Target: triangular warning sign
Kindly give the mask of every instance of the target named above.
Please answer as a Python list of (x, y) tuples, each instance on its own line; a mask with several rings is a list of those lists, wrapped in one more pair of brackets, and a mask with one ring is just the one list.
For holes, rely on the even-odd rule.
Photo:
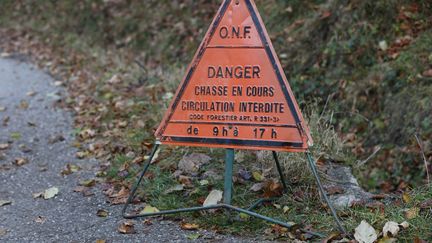
[(304, 121), (301, 113), (253, 0), (225, 0), (220, 8), (196, 54), (161, 124), (155, 134), (158, 141), (163, 144), (230, 148), (264, 150), (293, 151), (305, 151), (312, 142), (308, 128)]

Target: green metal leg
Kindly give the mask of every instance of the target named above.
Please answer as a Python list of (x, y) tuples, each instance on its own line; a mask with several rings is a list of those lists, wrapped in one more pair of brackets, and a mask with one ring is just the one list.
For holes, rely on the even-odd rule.
[(329, 199), (322, 185), (316, 166), (310, 152), (306, 152), (307, 158), (313, 174), (315, 178), (321, 194), (325, 200), (328, 206), (329, 207), (338, 227), (341, 233), (343, 233), (347, 236), (347, 232), (337, 214), (337, 213)]
[(282, 168), (279, 161), (278, 156), (276, 152), (277, 151), (272, 151), (273, 156), (277, 167), (278, 172), (280, 176), (281, 182), (283, 186), (284, 190), (284, 192), (286, 192), (288, 191), (288, 187), (286, 183)]
[(234, 149), (226, 149), (225, 168), (224, 188), (224, 196), (223, 200), (224, 204), (226, 204), (231, 205), (232, 195), (232, 186), (233, 188), (232, 181), (233, 172), (234, 154)]

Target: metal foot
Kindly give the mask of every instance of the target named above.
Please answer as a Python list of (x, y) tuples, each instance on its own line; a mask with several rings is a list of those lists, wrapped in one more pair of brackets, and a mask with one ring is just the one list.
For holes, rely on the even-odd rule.
[(329, 199), (322, 185), (316, 166), (314, 160), (313, 161), (310, 151), (306, 152), (307, 158), (313, 174), (315, 178), (321, 194), (322, 195), (331, 211), (332, 215), (335, 220), (338, 227), (341, 233), (347, 235), (347, 232), (337, 214), (337, 213)]

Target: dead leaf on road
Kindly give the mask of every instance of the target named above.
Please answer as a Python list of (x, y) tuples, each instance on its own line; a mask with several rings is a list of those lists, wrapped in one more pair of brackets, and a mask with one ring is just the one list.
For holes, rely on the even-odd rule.
[(374, 228), (365, 221), (363, 220), (359, 226), (355, 229), (355, 233), (354, 236), (356, 240), (360, 243), (372, 243), (378, 239), (377, 234)]
[(20, 102), (19, 108), (25, 110), (29, 108), (29, 105), (27, 101), (23, 100)]
[(39, 192), (37, 193), (33, 193), (32, 196), (34, 199), (43, 197), (44, 192), (43, 194), (43, 192)]
[(28, 146), (24, 144), (20, 144), (19, 147), (20, 150), (24, 153), (28, 153), (32, 152), (32, 149), (28, 147)]
[(96, 183), (95, 179), (91, 179), (87, 180), (83, 180), (79, 182), (79, 185), (82, 186), (88, 187), (92, 187), (96, 185)]
[(97, 243), (106, 243), (106, 240), (98, 239), (94, 242)]
[(203, 206), (207, 206), (216, 205), (221, 201), (223, 196), (223, 192), (219, 190), (214, 190), (210, 192), (210, 193), (205, 200), (203, 204)]
[(14, 164), (18, 166), (22, 166), (28, 163), (28, 159), (24, 158), (17, 158), (14, 160)]
[(202, 235), (199, 233), (195, 233), (187, 235), (187, 238), (190, 240), (195, 240), (199, 239)]
[(27, 96), (32, 97), (36, 95), (38, 93), (34, 91), (30, 91), (26, 93)]
[(0, 228), (0, 236), (2, 236), (6, 235), (8, 231), (6, 229)]
[(70, 164), (67, 164), (64, 170), (61, 171), (61, 175), (69, 175), (73, 173), (77, 172), (82, 169), (79, 166)]
[(125, 221), (127, 222), (123, 222), (118, 228), (118, 231), (122, 234), (135, 234), (136, 232), (134, 228), (134, 223), (131, 221)]
[(88, 156), (89, 153), (86, 151), (80, 151), (76, 153), (76, 158), (80, 159), (84, 159), (87, 155)]
[(11, 205), (12, 203), (12, 201), (8, 200), (0, 200), (0, 207), (8, 205)]
[(105, 210), (101, 209), (99, 209), (96, 214), (98, 217), (107, 217), (109, 214), (109, 212)]
[(3, 143), (5, 144), (0, 144), (0, 150), (5, 150), (10, 148), (10, 145), (7, 143)]
[(45, 222), (46, 220), (46, 218), (42, 216), (38, 216), (35, 220), (36, 223), (41, 223), (41, 224)]
[(45, 200), (53, 198), (59, 193), (59, 189), (56, 187), (52, 187), (44, 191), (43, 196), (43, 197)]

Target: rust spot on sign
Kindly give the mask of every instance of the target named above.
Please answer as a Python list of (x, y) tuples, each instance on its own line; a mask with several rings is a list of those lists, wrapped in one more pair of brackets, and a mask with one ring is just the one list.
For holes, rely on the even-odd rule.
[(225, 0), (199, 48), (161, 124), (155, 134), (158, 141), (163, 144), (263, 150), (272, 150), (298, 152), (305, 151), (312, 142), (309, 132), (280, 64), (264, 25), (253, 0)]

